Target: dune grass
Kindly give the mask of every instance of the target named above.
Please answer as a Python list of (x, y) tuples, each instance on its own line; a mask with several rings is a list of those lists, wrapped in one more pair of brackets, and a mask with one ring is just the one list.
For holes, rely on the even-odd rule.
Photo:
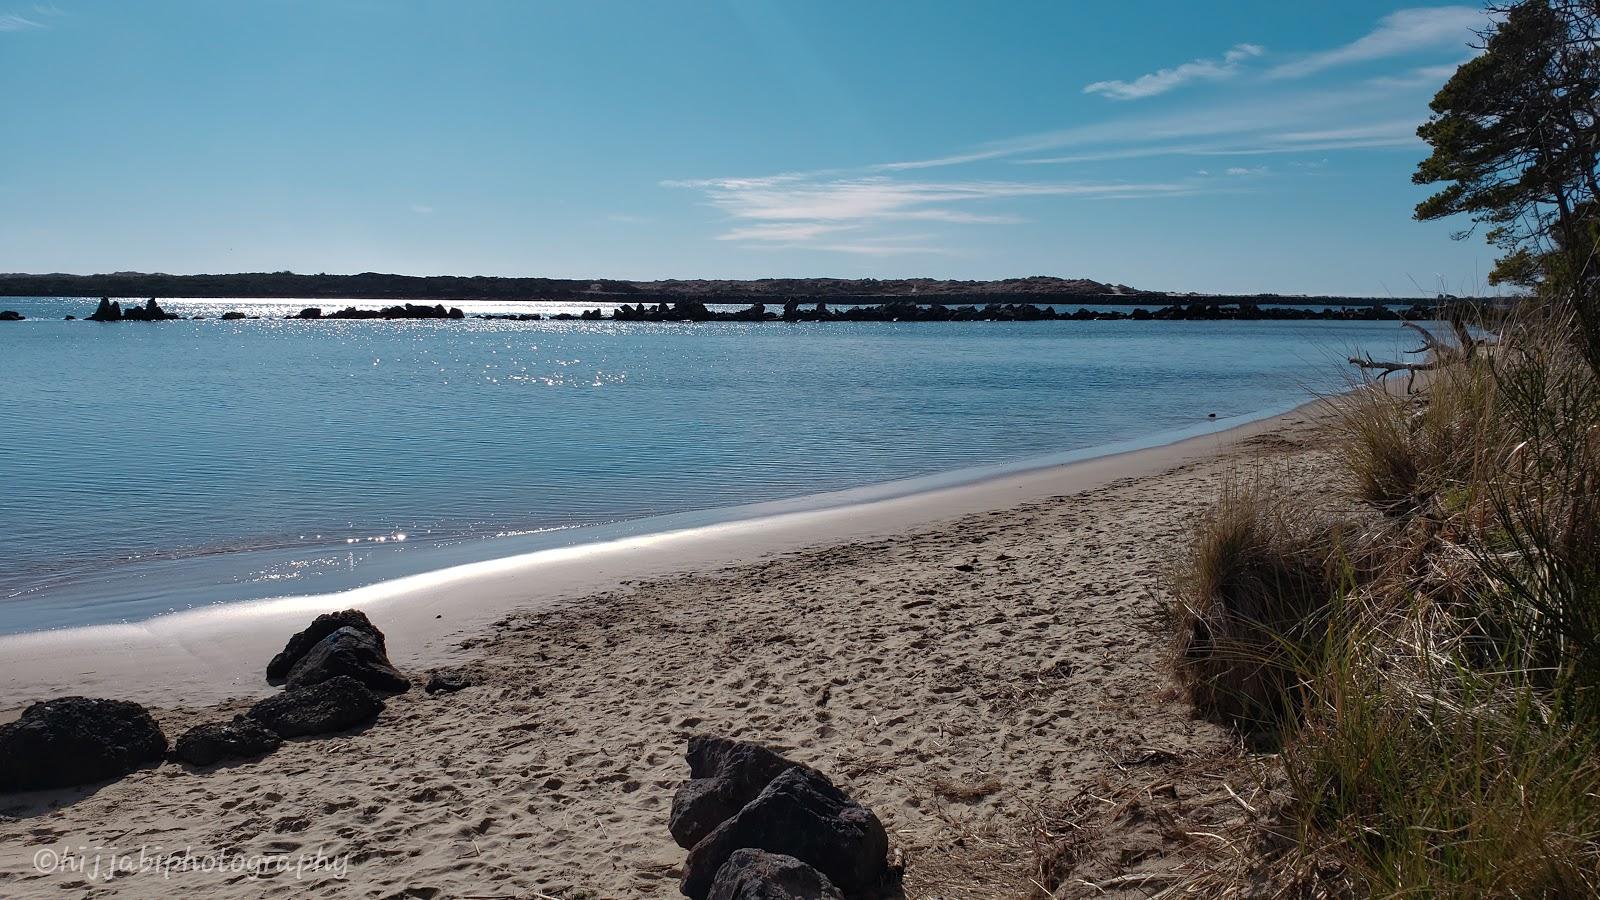
[(1255, 740), (1271, 740), (1281, 722), (1300, 704), (1299, 677), (1317, 655), (1333, 605), (1349, 577), (1349, 560), (1342, 550), (1349, 526), (1296, 515), (1277, 484), (1267, 480), (1229, 484), (1219, 502), (1199, 524), (1172, 584), (1177, 601), (1178, 637), (1172, 661), (1193, 705), (1206, 716), (1233, 726)]
[[(1270, 731), (1277, 736), (1275, 807), (1255, 822), (1264, 861), (1251, 877), (1277, 885), (1271, 893), (1323, 896), (1600, 897), (1600, 379), (1576, 347), (1583, 334), (1571, 324), (1547, 319), (1507, 323), (1496, 346), (1433, 371), (1423, 392), (1415, 397), (1369, 382), (1338, 401), (1335, 429), (1349, 493), (1374, 511), (1366, 530), (1323, 522), (1274, 485), (1232, 487), (1195, 529), (1191, 550), (1172, 579), (1180, 616), (1174, 670), (1199, 711), (1229, 721), (1249, 735)], [(1249, 894), (1243, 880), (1196, 879), (1197, 893)]]

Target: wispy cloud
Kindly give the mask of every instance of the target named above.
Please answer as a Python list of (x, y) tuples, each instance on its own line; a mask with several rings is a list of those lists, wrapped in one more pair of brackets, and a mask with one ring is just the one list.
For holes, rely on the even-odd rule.
[(1424, 86), (1438, 87), (1448, 80), (1465, 60), (1458, 62), (1439, 65), (1418, 67), (1399, 75), (1382, 76), (1371, 79), (1371, 84), (1392, 88), (1406, 88)]
[(1282, 64), (1270, 70), (1268, 76), (1275, 78), (1299, 78), (1338, 66), (1399, 56), (1425, 49), (1450, 46), (1465, 48), (1473, 37), (1475, 29), (1481, 29), (1488, 21), (1482, 8), (1471, 6), (1444, 6), (1398, 10), (1383, 18), (1374, 30), (1353, 42)]
[(1359, 124), (1337, 128), (1287, 132), (1274, 137), (1278, 140), (1294, 143), (1322, 143), (1351, 140), (1391, 139), (1409, 143), (1415, 141), (1418, 122), (1412, 118)]
[(1265, 52), (1263, 47), (1242, 42), (1231, 48), (1219, 59), (1199, 59), (1144, 75), (1130, 81), (1116, 80), (1097, 81), (1085, 86), (1082, 91), (1087, 94), (1099, 94), (1115, 100), (1129, 100), (1146, 98), (1165, 93), (1187, 83), (1199, 80), (1213, 81), (1227, 79), (1238, 73), (1241, 63), (1248, 59), (1259, 56)]
[(936, 245), (915, 243), (918, 239), (926, 239), (927, 236), (911, 235), (892, 239), (866, 240), (848, 243), (830, 243), (813, 245), (803, 248), (839, 253), (872, 256), (887, 256), (921, 254), (949, 254), (947, 249)]
[[(1250, 64), (1266, 54), (1258, 45), (1240, 43), (1218, 58), (1200, 59), (1128, 81), (1095, 81), (1085, 92), (1122, 100), (1152, 97), (1195, 81), (1228, 81), (1227, 94), (1176, 107), (1137, 108), (1061, 128), (990, 141), (938, 155), (772, 175), (664, 181), (663, 186), (694, 192), (725, 218), (715, 238), (751, 249), (821, 251), (869, 255), (938, 252), (959, 228), (1024, 224), (1024, 215), (1040, 202), (1121, 201), (1251, 192), (1261, 177), (1313, 177), (1326, 160), (1313, 161), (1313, 154), (1360, 150), (1421, 150), (1415, 126), (1426, 117), (1426, 98), (1455, 68), (1437, 63), (1442, 47), (1462, 47), (1485, 18), (1476, 8), (1453, 6), (1396, 12), (1377, 22), (1367, 35), (1351, 43), (1289, 61), (1275, 68)], [(1081, 166), (1161, 157), (1223, 157), (1190, 174), (1141, 176), (1133, 166), (1105, 167), (1117, 176), (1043, 177), (1039, 166)], [(1298, 77), (1354, 62), (1396, 57), (1395, 75), (1378, 79), (1369, 72), (1302, 80)], [(934, 172), (947, 169), (999, 177), (941, 177)], [(1267, 157), (1283, 157), (1269, 168)]]
[(802, 176), (788, 175), (765, 178), (734, 178), (663, 182), (665, 186), (704, 190), (711, 205), (738, 219), (823, 222), (852, 222), (868, 220), (913, 220), (992, 224), (1011, 222), (1013, 218), (950, 209), (948, 205), (1006, 198), (1057, 196), (1095, 196), (1111, 194), (1160, 193), (1182, 189), (1183, 185), (1165, 183), (970, 181), (901, 181), (885, 176), (809, 180)]
[(784, 222), (786, 223), (766, 223), (736, 228), (717, 236), (717, 240), (734, 241), (771, 241), (793, 243), (809, 241), (822, 235), (853, 229), (856, 225), (816, 223)]
[(0, 14), (0, 32), (15, 32), (41, 29), (45, 27), (42, 23), (34, 19), (30, 19), (18, 14), (10, 13)]
[(10, 12), (0, 13), (0, 32), (20, 32), (47, 29), (50, 25), (47, 20), (66, 14), (53, 3), (36, 3), (24, 12)]
[[(931, 252), (930, 248), (905, 235), (879, 234), (872, 231), (894, 223), (915, 222), (954, 225), (1004, 225), (1024, 222), (1018, 215), (961, 208), (992, 201), (1039, 197), (1098, 199), (1128, 199), (1194, 192), (1196, 185), (1188, 182), (1043, 182), (984, 180), (950, 181), (901, 180), (883, 175), (840, 177), (834, 174), (786, 174), (772, 176), (668, 181), (663, 186), (702, 191), (708, 203), (738, 223), (716, 237), (723, 241), (866, 254)], [(842, 242), (837, 237), (848, 231), (853, 239)]]
[(435, 212), (435, 208), (430, 205), (415, 203), (410, 207), (413, 212), (418, 214), (425, 215), (431, 214)]

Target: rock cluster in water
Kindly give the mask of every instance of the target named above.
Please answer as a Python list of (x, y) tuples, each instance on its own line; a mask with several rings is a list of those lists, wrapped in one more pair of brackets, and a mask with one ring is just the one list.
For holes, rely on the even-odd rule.
[(0, 310), (0, 321), (23, 321), (26, 317), (14, 310)]
[(130, 306), (124, 309), (119, 302), (102, 297), (96, 310), (87, 317), (87, 321), (104, 322), (129, 321), (159, 321), (179, 319), (183, 316), (166, 312), (152, 296), (143, 306)]
[(888, 835), (874, 813), (845, 794), (817, 770), (786, 759), (756, 744), (709, 736), (696, 736), (689, 741), (690, 780), (680, 787), (673, 799), (669, 828), (676, 842), (689, 851), (680, 886), (683, 894), (695, 900), (730, 900), (764, 898), (866, 898), (878, 896), (897, 881), (898, 873), (888, 864)]

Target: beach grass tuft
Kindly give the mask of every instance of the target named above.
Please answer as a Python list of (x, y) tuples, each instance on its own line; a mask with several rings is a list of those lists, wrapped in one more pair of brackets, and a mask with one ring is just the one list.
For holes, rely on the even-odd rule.
[(1179, 681), (1198, 711), (1259, 738), (1276, 732), (1300, 705), (1297, 683), (1310, 658), (1318, 653), (1333, 605), (1349, 573), (1346, 540), (1354, 530), (1344, 523), (1297, 515), (1271, 480), (1230, 483), (1213, 509), (1200, 521), (1173, 580), (1177, 637), (1172, 660)]

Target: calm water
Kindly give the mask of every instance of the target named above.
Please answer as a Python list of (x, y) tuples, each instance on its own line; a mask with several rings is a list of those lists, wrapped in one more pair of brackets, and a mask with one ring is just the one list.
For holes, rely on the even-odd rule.
[[(1276, 411), (1341, 384), (1343, 358), (1356, 349), (1388, 354), (1404, 341), (1396, 323), (1077, 322), (898, 324), (615, 324), (604, 322), (388, 322), (190, 321), (104, 325), (59, 320), (92, 309), (86, 300), (0, 299), (35, 318), (0, 329), (0, 632), (131, 619), (200, 603), (340, 588), (461, 557), (527, 549), (530, 540), (575, 542), (597, 533), (586, 526), (792, 497), (1061, 453), (1195, 426), (1213, 412), (1224, 418)], [(167, 303), (174, 312), (216, 314), (227, 308), (278, 316), (307, 302), (197, 301)], [(465, 304), (469, 313), (509, 307)]]

